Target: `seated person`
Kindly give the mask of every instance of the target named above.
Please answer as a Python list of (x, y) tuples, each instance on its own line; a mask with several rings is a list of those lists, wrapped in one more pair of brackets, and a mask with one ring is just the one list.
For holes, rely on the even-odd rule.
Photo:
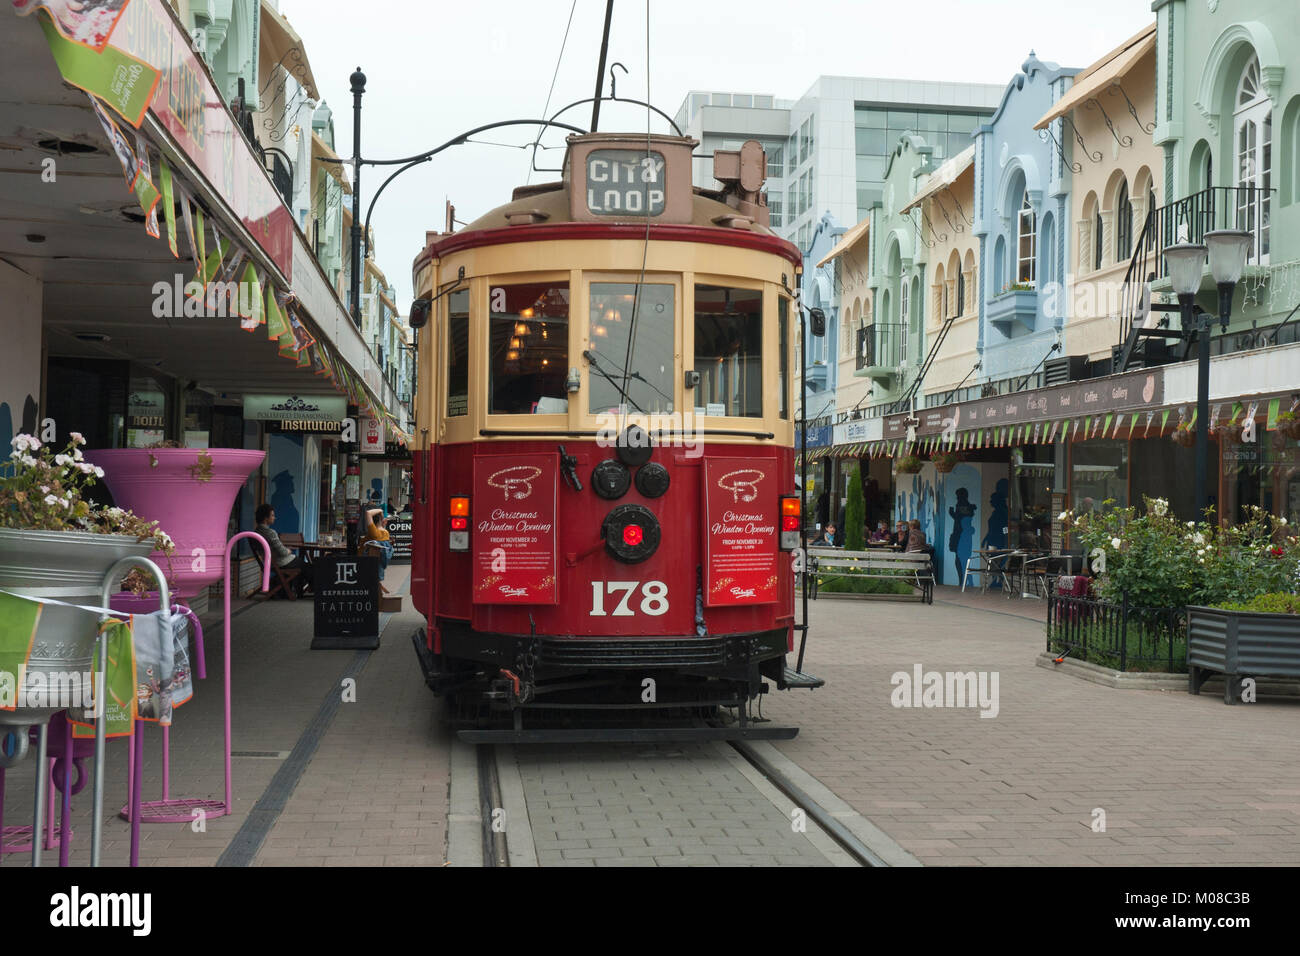
[(906, 549), (909, 538), (909, 527), (907, 522), (903, 520), (899, 520), (891, 539), (892, 544), (901, 549)]
[(928, 544), (926, 536), (920, 528), (920, 523), (918, 519), (912, 519), (908, 524), (909, 530), (905, 550), (908, 552), (926, 552), (928, 549)]
[(834, 523), (829, 523), (826, 526), (821, 537), (814, 542), (814, 547), (832, 547), (836, 546), (836, 527)]
[(379, 576), (381, 589), (386, 593), (390, 593), (383, 583), (386, 569), (392, 559), (393, 547), (387, 527), (387, 520), (382, 508), (370, 508), (365, 511), (365, 527), (361, 547), (361, 554), (374, 554), (380, 558)]
[(881, 520), (877, 522), (877, 527), (872, 533), (869, 539), (870, 543), (877, 544), (888, 543), (890, 540), (890, 535), (885, 521)]
[(255, 516), (257, 523), (255, 531), (266, 540), (270, 548), (274, 566), (286, 570), (298, 570), (300, 574), (293, 584), (299, 593), (312, 583), (313, 568), (301, 555), (297, 555), (282, 543), (277, 532), (272, 527), (275, 521), (275, 511), (269, 503), (263, 503), (256, 509)]

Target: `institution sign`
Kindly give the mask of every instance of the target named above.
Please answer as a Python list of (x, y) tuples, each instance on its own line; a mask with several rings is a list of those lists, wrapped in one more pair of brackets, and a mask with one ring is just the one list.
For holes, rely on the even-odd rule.
[(287, 428), (283, 425), (290, 422), (307, 423), (325, 423), (339, 426), (346, 416), (346, 397), (337, 395), (245, 395), (243, 403), (245, 420), (280, 422), (282, 431), (313, 431), (317, 429), (304, 427)]

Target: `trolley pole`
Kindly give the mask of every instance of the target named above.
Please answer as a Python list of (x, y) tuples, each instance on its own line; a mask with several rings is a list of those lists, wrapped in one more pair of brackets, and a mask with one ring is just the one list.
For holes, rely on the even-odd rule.
[(353, 143), (353, 223), (351, 229), (351, 254), (350, 303), (352, 319), (358, 329), (362, 324), (360, 303), (361, 281), (364, 264), (361, 257), (362, 241), (362, 231), (360, 207), (361, 135), (361, 121), (362, 97), (365, 91), (366, 77), (359, 65), (350, 78), (354, 116)]
[(809, 557), (805, 531), (807, 462), (806, 375), (807, 358), (806, 353), (806, 323), (801, 305), (799, 306), (800, 368), (800, 496), (799, 541), (802, 571), (801, 592), (802, 609), (801, 620), (803, 629), (795, 671), (801, 672), (807, 637), (808, 617)]

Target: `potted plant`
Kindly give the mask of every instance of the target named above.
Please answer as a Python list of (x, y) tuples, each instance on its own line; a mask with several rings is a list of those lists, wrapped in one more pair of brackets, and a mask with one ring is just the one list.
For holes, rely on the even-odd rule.
[(222, 577), (230, 511), (239, 488), (264, 459), (265, 453), (259, 450), (229, 449), (200, 449), (162, 446), (147, 448), (89, 450), (88, 459), (106, 470), (105, 481), (116, 503), (166, 527), (183, 559), (175, 564), (173, 597), (181, 600), (192, 597)]
[(935, 454), (931, 460), (937, 472), (943, 474), (951, 473), (961, 459), (959, 453), (954, 451), (946, 451)]
[[(1217, 672), (1225, 675), (1224, 702), (1231, 705), (1240, 699), (1242, 676), (1300, 679), (1300, 595), (1293, 593), (1266, 593), (1247, 601), (1223, 602), (1215, 606), (1188, 606), (1188, 645), (1189, 691), (1196, 694), (1211, 674)], [(1285, 552), (1281, 546), (1273, 546), (1277, 559), (1282, 561)]]
[[(157, 552), (168, 558), (174, 546), (157, 522), (144, 520), (126, 509), (96, 505), (83, 496), (93, 479), (105, 476), (102, 468), (86, 461), (79, 446), (85, 444), (81, 434), (74, 432), (67, 447), (58, 453), (32, 435), (20, 434), (13, 439), (9, 461), (0, 471), (0, 589), (32, 598), (48, 598), (62, 603), (42, 605), (32, 649), (26, 661), (27, 680), (34, 683), (68, 673), (89, 674), (97, 629), (96, 617), (69, 605), (99, 606), (105, 575), (118, 560)], [(15, 736), (19, 747), (8, 762), (19, 760), (25, 754), (28, 726), (47, 722), (51, 714), (68, 706), (24, 707), (21, 700), (16, 710), (0, 710), (0, 730), (22, 728)]]
[(1184, 447), (1190, 448), (1194, 445), (1196, 433), (1191, 424), (1187, 422), (1180, 422), (1176, 427), (1171, 436), (1175, 442)]
[(896, 472), (902, 474), (915, 474), (920, 472), (923, 464), (923, 462), (919, 456), (909, 453), (899, 458), (896, 463)]

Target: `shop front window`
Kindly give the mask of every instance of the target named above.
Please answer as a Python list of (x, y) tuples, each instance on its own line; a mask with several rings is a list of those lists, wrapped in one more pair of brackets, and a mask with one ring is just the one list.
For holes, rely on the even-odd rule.
[(491, 286), (489, 290), (489, 414), (559, 414), (567, 411), (567, 398), (569, 287), (567, 282)]
[(1128, 441), (1095, 440), (1075, 443), (1071, 446), (1071, 510), (1078, 516), (1126, 507), (1128, 503)]
[(1256, 506), (1276, 516), (1285, 517), (1289, 523), (1300, 522), (1300, 441), (1285, 438), (1280, 432), (1267, 432), (1260, 426), (1255, 442), (1222, 442), (1220, 456), (1223, 470), (1225, 499), (1223, 513), (1228, 522), (1243, 523), (1250, 518), (1250, 506)]
[(127, 404), (126, 447), (142, 448), (161, 443), (166, 439), (167, 405), (167, 390), (165, 385), (152, 377), (135, 377), (130, 378)]
[(468, 415), (469, 335), (469, 289), (452, 292), (448, 297), (447, 350), (447, 417), (453, 417)]
[(697, 284), (695, 288), (694, 324), (694, 368), (701, 376), (695, 391), (695, 404), (708, 415), (762, 417), (762, 292), (754, 290)]
[(1051, 504), (1055, 466), (1053, 446), (1031, 445), (1013, 453), (1011, 491), (1008, 514), (1009, 520), (1010, 546), (1023, 549), (1050, 551), (1053, 545), (1051, 534), (1052, 517)]
[(185, 394), (185, 415), (183, 425), (183, 446), (193, 448), (205, 448), (212, 447), (211, 439), (213, 412), (213, 399), (208, 393), (195, 390), (191, 390)]

